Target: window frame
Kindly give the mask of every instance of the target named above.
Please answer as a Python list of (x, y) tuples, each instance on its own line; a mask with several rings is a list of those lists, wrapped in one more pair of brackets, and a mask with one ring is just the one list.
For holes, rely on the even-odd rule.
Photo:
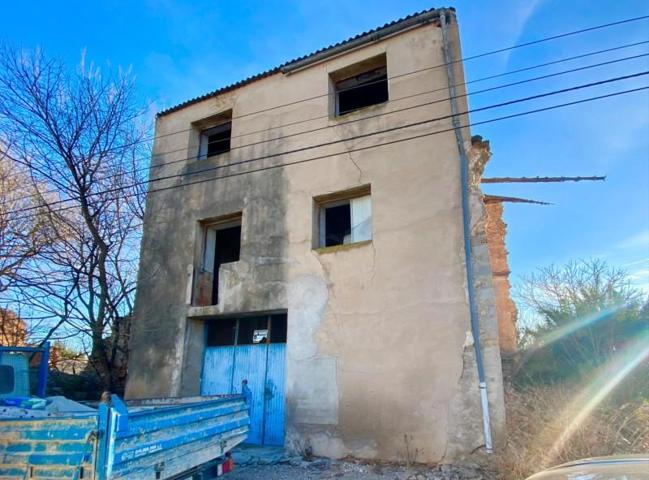
[[(330, 103), (331, 113), (334, 118), (341, 117), (348, 114), (384, 104), (388, 102), (390, 98), (388, 69), (386, 52), (363, 60), (330, 73), (329, 77), (330, 81), (330, 90), (332, 94), (332, 99)], [(380, 74), (376, 74), (376, 76), (385, 76), (385, 99), (377, 102), (345, 110), (341, 112), (340, 105), (340, 93), (355, 89), (363, 86), (363, 84), (358, 85), (358, 77), (376, 72), (379, 70), (385, 70)], [(339, 85), (356, 82), (356, 85), (339, 88)], [(366, 81), (367, 85), (375, 81), (375, 78)]]
[[(219, 269), (222, 265), (238, 263), (243, 258), (245, 249), (244, 241), (245, 229), (242, 210), (224, 215), (200, 220), (196, 224), (192, 274), (191, 297), (189, 301), (192, 306), (202, 307), (218, 305), (218, 298), (215, 302), (214, 289), (219, 289), (219, 273), (215, 268), (217, 235), (218, 231), (240, 226), (239, 253), (238, 260), (220, 264)], [(215, 231), (210, 237), (210, 231)]]
[[(252, 345), (286, 344), (288, 339), (288, 312), (277, 311), (270, 313), (241, 314), (239, 315), (211, 319), (205, 322), (205, 344), (206, 348), (223, 347), (236, 347)], [(210, 328), (216, 325), (219, 322), (228, 322), (226, 328), (231, 325), (233, 329), (231, 342), (226, 343), (220, 342), (209, 342), (218, 339), (219, 335), (210, 335)], [(264, 319), (266, 328), (259, 329), (253, 328), (252, 344), (246, 340), (242, 341), (241, 334), (243, 330), (241, 323), (245, 323), (255, 319)], [(266, 341), (262, 342), (254, 342), (254, 330), (267, 330)], [(277, 334), (273, 335), (274, 330), (280, 329), (281, 335), (281, 339), (277, 340)], [(246, 325), (246, 332), (250, 331), (249, 325)], [(276, 322), (280, 322), (280, 325), (272, 326)]]
[[(315, 209), (313, 245), (314, 250), (318, 250), (363, 244), (373, 240), (373, 210), (371, 190), (369, 184), (349, 190), (320, 196), (314, 198)], [(331, 245), (326, 244), (327, 233), (326, 228), (326, 210), (337, 207), (349, 204), (350, 214), (350, 242)], [(365, 221), (358, 223), (359, 226), (369, 220), (369, 235), (365, 237), (354, 241), (354, 230), (353, 201), (367, 198), (369, 202), (369, 216)]]
[[(241, 227), (241, 237), (239, 247), (239, 260), (241, 257), (241, 251), (243, 232), (242, 216), (240, 215), (229, 220), (214, 222), (204, 222), (202, 225), (202, 249), (200, 257), (200, 272), (216, 273), (206, 267), (208, 264), (207, 258), (210, 250), (208, 247), (210, 242), (208, 237), (210, 232), (215, 232), (215, 236), (217, 231), (237, 227)], [(215, 255), (215, 248), (211, 258), (213, 263)], [(227, 262), (230, 263), (237, 263), (235, 262)]]
[[(199, 134), (199, 145), (198, 160), (203, 160), (225, 154), (231, 151), (232, 125), (231, 118), (220, 123), (201, 130)], [(210, 155), (208, 154), (209, 150), (209, 137), (217, 133), (221, 133), (229, 130), (229, 136), (227, 139), (227, 148)], [(226, 138), (221, 141), (226, 141)]]

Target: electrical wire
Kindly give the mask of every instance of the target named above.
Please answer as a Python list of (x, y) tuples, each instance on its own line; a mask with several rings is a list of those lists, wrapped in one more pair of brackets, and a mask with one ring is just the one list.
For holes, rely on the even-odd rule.
[[(338, 153), (269, 166), (243, 172), (238, 172), (217, 177), (202, 179), (193, 182), (177, 185), (165, 187), (149, 191), (149, 193), (154, 193), (160, 191), (164, 191), (198, 184), (228, 178), (289, 166), (295, 165), (339, 155), (356, 152), (417, 139), (438, 134), (454, 131), (455, 127), (445, 129), (418, 135), (410, 137), (343, 151)], [(493, 123), (506, 120), (535, 114), (585, 103), (646, 90), (649, 90), (649, 85), (646, 86), (615, 92), (607, 94), (531, 110), (503, 116), (476, 122), (471, 122), (464, 125), (460, 125), (460, 128), (464, 128)], [(136, 227), (142, 226), (144, 222), (135, 225)]]
[[(481, 53), (472, 56), (460, 58), (447, 63), (443, 63), (387, 77), (390, 80), (443, 67), (461, 62), (473, 60), (500, 53), (529, 46), (584, 33), (620, 25), (649, 19), (649, 15), (644, 15), (598, 25), (556, 35), (542, 38), (528, 42)], [(237, 116), (233, 116), (231, 120), (239, 119), (285, 107), (330, 96), (333, 93), (327, 93), (302, 99), (251, 112)], [(168, 136), (185, 133), (192, 129), (186, 129), (150, 137), (146, 140), (141, 140), (137, 143), (154, 140)], [(366, 86), (373, 82), (368, 82)]]
[[(586, 28), (542, 38), (532, 41), (501, 48), (466, 57), (460, 58), (452, 61), (399, 74), (386, 78), (390, 80), (419, 73), (426, 71), (444, 67), (462, 62), (469, 61), (505, 52), (558, 39), (593, 31), (643, 20), (649, 19), (649, 15), (634, 17)], [(327, 93), (295, 101), (240, 115), (236, 117), (232, 117), (232, 120), (267, 112), (276, 109), (294, 105), (300, 103), (330, 96), (332, 93)], [(181, 132), (174, 132), (166, 135), (173, 135)], [(378, 83), (376, 82), (367, 82), (364, 86), (373, 83)], [(160, 136), (151, 138), (154, 139), (160, 138)], [(189, 131), (184, 129), (183, 133)]]
[[(533, 82), (590, 69), (645, 57), (649, 56), (649, 53), (636, 55), (562, 71), (514, 82), (499, 85), (472, 92), (439, 99), (403, 108), (366, 116), (322, 127), (318, 127), (312, 129), (241, 145), (236, 145), (228, 151), (255, 146), (275, 141), (346, 125), (379, 117), (423, 107), (455, 99), (462, 98)], [(189, 160), (198, 159), (201, 155), (196, 155), (158, 164), (152, 165), (151, 168), (157, 168), (168, 165)], [(397, 98), (390, 101), (398, 101), (432, 93), (439, 91), (441, 89), (435, 89)], [(155, 155), (159, 156), (186, 150), (186, 148), (177, 150), (164, 152)], [(211, 142), (210, 144), (229, 142), (232, 137)], [(329, 118), (328, 114), (323, 118)]]
[[(236, 150), (316, 132), (345, 125), (427, 106), (457, 98), (467, 97), (514, 86), (604, 66), (649, 56), (649, 53), (640, 54), (574, 68), (518, 81), (499, 85), (451, 97), (439, 99), (415, 105), (341, 122), (334, 125), (328, 125), (246, 144), (232, 146), (229, 151)], [(101, 181), (125, 175), (129, 175), (148, 170), (191, 160), (199, 159), (199, 154), (153, 165), (103, 177), (99, 176), (94, 181)], [(442, 90), (447, 90), (447, 88), (438, 88), (389, 100), (393, 102), (433, 93)], [(49, 191), (30, 194), (10, 200), (13, 202), (44, 195), (57, 193), (58, 189)], [(179, 152), (186, 151), (186, 147), (180, 149), (172, 150), (156, 154), (156, 156), (161, 156)], [(229, 142), (238, 136), (232, 137), (214, 142)], [(529, 70), (537, 67), (525, 67), (517, 71)], [(493, 78), (510, 74), (504, 73), (487, 78)], [(632, 43), (633, 46), (649, 42), (649, 41)], [(316, 119), (316, 118), (297, 122), (293, 124), (302, 123)], [(465, 82), (457, 85), (465, 85), (473, 82)], [(317, 118), (328, 118), (328, 114)], [(615, 49), (626, 48), (626, 46), (613, 48)], [(9, 202), (0, 202), (1, 206)], [(565, 60), (559, 60), (551, 63), (561, 62)], [(19, 163), (18, 159), (12, 159)], [(570, 58), (581, 58), (581, 56)], [(606, 49), (605, 52), (613, 49)], [(251, 135), (251, 132), (244, 135)], [(70, 200), (65, 199), (61, 202)]]
[[(457, 87), (464, 86), (485, 81), (528, 71), (548, 66), (611, 52), (618, 50), (629, 48), (649, 43), (649, 40), (646, 40), (600, 50), (585, 53), (552, 61), (521, 68), (472, 80), (454, 84), (452, 86)], [(330, 118), (331, 114), (326, 114), (301, 120), (251, 131), (231, 136), (232, 139), (248, 136), (260, 133), (265, 133), (272, 130), (293, 126), (317, 120)], [(389, 101), (398, 101), (440, 91), (447, 91), (448, 87), (443, 87), (391, 99)], [(193, 129), (185, 129), (149, 138), (154, 140), (163, 137), (187, 132)], [(372, 83), (369, 82), (360, 86), (351, 87), (347, 90), (361, 88)], [(183, 150), (178, 150), (164, 152), (161, 154), (175, 153)]]
[[(340, 152), (264, 167), (254, 170), (250, 170), (189, 182), (152, 189), (149, 189), (148, 194), (189, 186), (197, 184), (276, 168), (308, 162), (369, 149), (447, 132), (455, 130), (451, 128), (442, 130), (372, 145), (344, 150)], [(469, 122), (461, 128), (481, 125), (556, 109), (645, 90), (649, 89), (649, 86), (645, 86), (579, 100), (536, 109), (477, 122)], [(437, 119), (431, 119), (376, 132), (370, 133), (341, 140), (311, 147), (316, 148), (359, 138), (364, 138), (369, 136), (437, 121)], [(223, 165), (200, 171), (191, 174), (201, 173), (228, 168), (253, 161), (285, 155), (296, 152), (286, 152), (256, 159), (245, 160), (233, 164)], [(131, 188), (136, 185), (128, 187), (121, 187), (91, 194), (96, 195), (108, 193), (114, 193)], [(540, 96), (535, 96), (503, 103), (497, 105), (501, 107), (522, 101), (527, 101)], [(76, 206), (71, 206), (58, 209), (50, 209), (50, 213), (56, 213), (76, 208)], [(28, 210), (39, 209), (44, 207), (31, 207), (27, 209), (19, 209), (10, 213), (21, 213)], [(636, 76), (649, 74), (649, 70), (635, 75)], [(173, 176), (165, 179), (186, 176), (187, 174)], [(125, 198), (136, 195), (131, 193), (123, 196)], [(467, 111), (457, 114), (461, 116), (471, 112)], [(493, 108), (497, 106), (490, 106), (479, 109)], [(144, 184), (158, 179), (152, 179)], [(27, 217), (17, 217), (18, 220)], [(551, 92), (543, 95), (548, 96)]]

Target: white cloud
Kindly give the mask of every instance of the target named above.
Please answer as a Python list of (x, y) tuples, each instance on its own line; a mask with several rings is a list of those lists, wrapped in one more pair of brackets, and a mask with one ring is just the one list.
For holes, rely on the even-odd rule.
[(647, 259), (643, 259), (629, 262), (622, 265), (625, 269), (626, 268), (632, 267), (637, 265), (648, 264), (649, 266), (649, 258), (645, 258)]
[[(507, 20), (513, 40), (512, 44), (518, 44), (520, 38), (527, 23), (544, 0), (527, 0), (529, 1), (517, 2), (515, 3), (516, 7), (511, 9), (509, 13), (511, 15)], [(512, 50), (506, 52), (505, 63), (508, 63)]]
[(647, 253), (649, 253), (649, 229), (645, 229), (623, 240), (617, 244), (617, 247), (623, 249), (628, 249), (643, 248), (647, 249)]
[(636, 287), (649, 293), (649, 268), (642, 268), (637, 270), (629, 272), (629, 278), (632, 284)]

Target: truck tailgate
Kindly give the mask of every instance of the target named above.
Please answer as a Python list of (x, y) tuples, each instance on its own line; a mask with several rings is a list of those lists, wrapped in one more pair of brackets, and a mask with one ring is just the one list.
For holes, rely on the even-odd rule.
[[(98, 476), (99, 480), (137, 479), (163, 479), (173, 477), (224, 454), (246, 439), (249, 429), (248, 407), (243, 397), (235, 396), (193, 403), (151, 408), (125, 414), (114, 408), (110, 409), (107, 416), (100, 411), (100, 428), (112, 432), (105, 451), (100, 451), (98, 473), (106, 472), (104, 477)], [(101, 428), (102, 422), (108, 426)]]

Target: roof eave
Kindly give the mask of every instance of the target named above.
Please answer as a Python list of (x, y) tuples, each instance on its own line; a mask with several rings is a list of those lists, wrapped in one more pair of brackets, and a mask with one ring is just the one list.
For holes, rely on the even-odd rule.
[(448, 9), (433, 9), (411, 18), (408, 18), (402, 21), (360, 37), (309, 56), (303, 59), (292, 62), (280, 67), (283, 74), (289, 74), (321, 62), (356, 49), (385, 39), (392, 36), (434, 21), (440, 19), (440, 13)]
[(243, 80), (181, 103), (157, 113), (156, 117), (158, 118), (182, 109), (188, 106), (233, 90), (278, 73), (290, 74), (331, 58), (385, 39), (389, 37), (432, 22), (440, 18), (441, 13), (454, 14), (455, 10), (452, 6), (435, 9), (430, 9), (392, 22), (385, 25), (339, 43), (286, 63)]

